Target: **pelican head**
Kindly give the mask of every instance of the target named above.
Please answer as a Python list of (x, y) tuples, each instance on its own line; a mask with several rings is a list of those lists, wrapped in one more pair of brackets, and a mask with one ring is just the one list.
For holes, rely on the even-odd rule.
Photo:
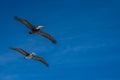
[(25, 59), (30, 59), (36, 54), (33, 52), (27, 56), (25, 56)]
[(31, 55), (35, 55), (34, 51), (33, 53), (32, 51)]
[(41, 29), (45, 26), (39, 26), (37, 27), (35, 28), (37, 29)]

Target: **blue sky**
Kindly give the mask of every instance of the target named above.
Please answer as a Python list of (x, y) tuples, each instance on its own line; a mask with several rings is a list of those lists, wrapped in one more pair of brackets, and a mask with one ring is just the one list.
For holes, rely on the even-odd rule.
[[(57, 80), (120, 80), (120, 46), (119, 48), (120, 42), (120, 1), (118, 0), (1, 0), (0, 3), (1, 16), (0, 19), (0, 34), (1, 40), (0, 45), (1, 43), (0, 50), (1, 55), (0, 58), (0, 80)], [(46, 26), (42, 30), (52, 35), (56, 39), (58, 43), (55, 45), (48, 40), (36, 34), (32, 35), (28, 34), (29, 30), (25, 26), (14, 20), (13, 16), (17, 16), (28, 20), (36, 26), (41, 25)], [(24, 60), (23, 55), (9, 49), (9, 47), (18, 47), (23, 49), (29, 52), (34, 52), (38, 55), (46, 59), (50, 66), (47, 68), (41, 63), (36, 61), (30, 60)]]

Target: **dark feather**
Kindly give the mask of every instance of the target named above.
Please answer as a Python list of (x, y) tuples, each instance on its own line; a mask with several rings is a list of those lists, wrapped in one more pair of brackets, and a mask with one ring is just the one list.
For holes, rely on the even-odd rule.
[[(11, 48), (9, 49), (17, 51), (26, 56), (29, 56), (30, 54), (22, 49), (20, 48)], [(48, 63), (41, 57), (40, 57), (33, 55), (32, 59), (37, 60), (41, 62), (47, 66), (48, 68)]]
[(31, 23), (24, 19), (19, 18), (15, 16), (14, 18), (16, 18), (14, 19), (20, 22), (30, 29), (31, 29), (31, 30), (35, 28)]
[(17, 51), (26, 56), (30, 55), (29, 54), (29, 53), (20, 48), (11, 48), (9, 49)]
[(56, 44), (56, 40), (50, 35), (40, 30), (41, 31), (36, 32), (39, 34), (44, 37), (49, 39), (52, 43)]
[[(55, 39), (50, 35), (46, 33), (41, 31), (41, 29), (39, 30), (36, 29), (36, 27), (29, 23), (27, 20), (19, 18), (15, 16), (15, 19), (25, 25), (30, 29), (32, 29), (30, 30), (34, 33), (37, 33), (44, 37), (49, 39), (52, 43), (56, 44), (57, 43)], [(31, 31), (30, 34), (32, 34)]]
[(32, 59), (37, 60), (41, 62), (47, 66), (48, 68), (48, 63), (41, 57), (35, 56), (35, 54), (32, 58)]

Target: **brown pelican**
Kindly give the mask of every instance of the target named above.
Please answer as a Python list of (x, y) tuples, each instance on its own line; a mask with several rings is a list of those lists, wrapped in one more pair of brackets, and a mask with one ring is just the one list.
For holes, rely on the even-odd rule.
[(46, 33), (41, 30), (44, 26), (40, 26), (36, 27), (31, 24), (31, 23), (24, 19), (19, 18), (15, 16), (14, 18), (16, 18), (14, 19), (20, 22), (30, 29), (31, 31), (30, 30), (29, 34), (37, 33), (44, 37), (48, 38), (51, 42), (55, 44), (56, 42), (56, 40), (50, 35)]
[(9, 49), (17, 51), (25, 56), (24, 58), (27, 59), (31, 59), (31, 58), (35, 60), (37, 60), (41, 62), (47, 66), (48, 68), (48, 63), (41, 57), (36, 56), (34, 52), (33, 52), (30, 54), (22, 49), (20, 48), (11, 48)]

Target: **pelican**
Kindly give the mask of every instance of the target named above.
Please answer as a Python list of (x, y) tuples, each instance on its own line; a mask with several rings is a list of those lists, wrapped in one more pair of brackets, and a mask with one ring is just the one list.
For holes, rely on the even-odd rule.
[(46, 64), (44, 65), (48, 67), (48, 63), (41, 57), (36, 56), (34, 52), (33, 52), (30, 54), (22, 49), (20, 48), (11, 48), (9, 49), (14, 50), (24, 55), (26, 57), (24, 57), (27, 61), (27, 59), (31, 59), (31, 58), (38, 61), (42, 62), (44, 64)]
[(24, 19), (19, 18), (19, 17), (16, 16), (14, 17), (15, 19), (16, 20), (23, 24), (31, 30), (29, 33), (30, 34), (38, 33), (39, 34), (44, 37), (49, 39), (52, 43), (56, 44), (56, 40), (50, 35), (49, 34), (44, 32), (41, 30), (44, 26), (37, 26), (37, 27), (32, 25), (30, 22)]

